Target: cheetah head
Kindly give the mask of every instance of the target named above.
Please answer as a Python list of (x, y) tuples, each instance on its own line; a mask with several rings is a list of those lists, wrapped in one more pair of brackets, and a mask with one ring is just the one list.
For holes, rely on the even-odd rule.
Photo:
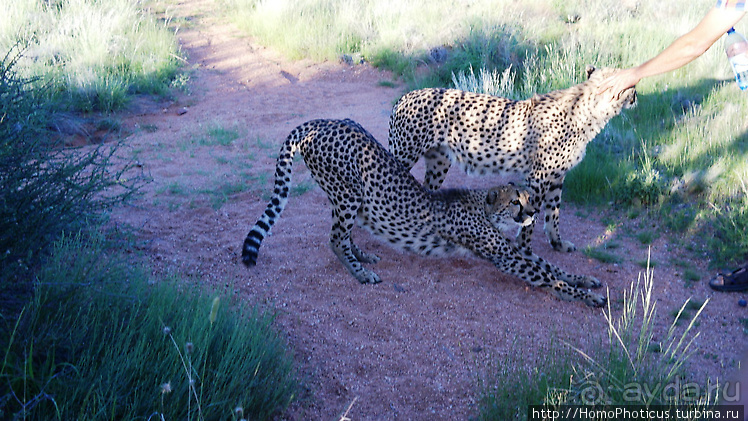
[(617, 100), (610, 101), (610, 97), (606, 95), (597, 95), (597, 89), (601, 82), (619, 70), (615, 68), (606, 68), (608, 67), (597, 68), (591, 65), (586, 66), (587, 81), (584, 88), (583, 94), (593, 99), (597, 109), (606, 113), (618, 114), (623, 109), (631, 108), (635, 106), (637, 102), (637, 94), (634, 86), (624, 91)]
[(502, 186), (495, 187), (489, 190), (486, 196), (485, 211), (490, 222), (499, 230), (506, 231), (523, 227), (533, 223), (536, 211), (531, 203), (529, 194), (526, 190), (520, 189), (511, 184)]

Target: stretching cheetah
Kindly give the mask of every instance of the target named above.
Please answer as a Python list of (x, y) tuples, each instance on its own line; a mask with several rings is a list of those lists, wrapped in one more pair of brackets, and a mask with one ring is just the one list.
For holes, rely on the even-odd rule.
[(512, 241), (502, 234), (503, 230), (531, 224), (534, 210), (529, 203), (528, 193), (509, 186), (502, 186), (487, 190), (441, 190), (434, 192), (424, 189), (407, 169), (403, 166), (363, 128), (351, 120), (314, 120), (300, 125), (289, 134), (279, 153), (273, 195), (264, 213), (250, 231), (243, 243), (242, 261), (248, 266), (255, 265), (261, 243), (287, 204), (294, 155), (300, 152), (313, 177), (328, 196), (332, 209), (331, 248), (345, 268), (361, 283), (379, 283), (379, 276), (361, 264), (379, 262), (379, 257), (360, 250), (351, 240), (351, 231), (355, 220), (398, 248), (425, 255), (441, 255), (458, 251), (466, 251), (492, 262), (503, 272), (517, 276), (531, 285), (548, 290), (561, 299), (582, 301), (591, 306), (603, 306), (606, 298), (587, 289), (601, 286), (596, 278), (569, 274), (535, 255), (520, 253)]

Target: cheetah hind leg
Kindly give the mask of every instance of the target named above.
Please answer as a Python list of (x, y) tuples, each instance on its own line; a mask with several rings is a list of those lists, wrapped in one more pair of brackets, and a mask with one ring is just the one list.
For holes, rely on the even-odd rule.
[(375, 257), (378, 262), (378, 257), (364, 253), (356, 246), (351, 242), (351, 232), (353, 224), (353, 220), (348, 220), (341, 217), (336, 220), (331, 230), (330, 237), (330, 245), (332, 250), (349, 273), (361, 283), (364, 284), (368, 283), (373, 284), (380, 283), (381, 279), (377, 274), (363, 267), (361, 262), (357, 254), (361, 257), (365, 257), (364, 262), (371, 260)]
[(365, 252), (363, 251), (351, 241), (351, 246), (352, 252), (358, 261), (362, 263), (375, 264), (380, 261), (380, 257), (374, 254)]

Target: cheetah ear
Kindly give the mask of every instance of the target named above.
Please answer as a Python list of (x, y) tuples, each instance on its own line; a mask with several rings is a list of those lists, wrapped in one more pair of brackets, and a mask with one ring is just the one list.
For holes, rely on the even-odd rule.
[(490, 189), (487, 194), (486, 201), (487, 205), (492, 206), (497, 202), (499, 197), (499, 193), (498, 189)]
[(585, 70), (586, 72), (587, 79), (589, 79), (591, 76), (596, 70), (596, 68), (592, 65), (587, 65)]
[(499, 187), (494, 187), (488, 190), (488, 193), (486, 197), (486, 204), (491, 207), (493, 207), (500, 202), (505, 195), (508, 189), (504, 186), (497, 186)]

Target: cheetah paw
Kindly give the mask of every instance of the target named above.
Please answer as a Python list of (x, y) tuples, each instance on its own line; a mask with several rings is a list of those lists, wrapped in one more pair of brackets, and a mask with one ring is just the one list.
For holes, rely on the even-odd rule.
[(591, 288), (597, 288), (601, 287), (601, 283), (597, 278), (590, 276), (582, 276), (582, 279), (578, 285), (578, 286), (582, 287)]
[(359, 256), (357, 256), (358, 259), (360, 263), (374, 264), (378, 263), (380, 261), (380, 257), (374, 254), (366, 253), (361, 252), (363, 253)]
[(554, 250), (562, 252), (572, 252), (576, 250), (576, 247), (572, 242), (564, 240), (550, 242)]
[(603, 307), (607, 303), (607, 299), (603, 296), (589, 291), (584, 299), (585, 304), (591, 307)]
[(377, 274), (372, 271), (366, 270), (364, 269), (360, 274), (354, 275), (358, 281), (362, 284), (376, 284), (381, 282), (381, 278)]

